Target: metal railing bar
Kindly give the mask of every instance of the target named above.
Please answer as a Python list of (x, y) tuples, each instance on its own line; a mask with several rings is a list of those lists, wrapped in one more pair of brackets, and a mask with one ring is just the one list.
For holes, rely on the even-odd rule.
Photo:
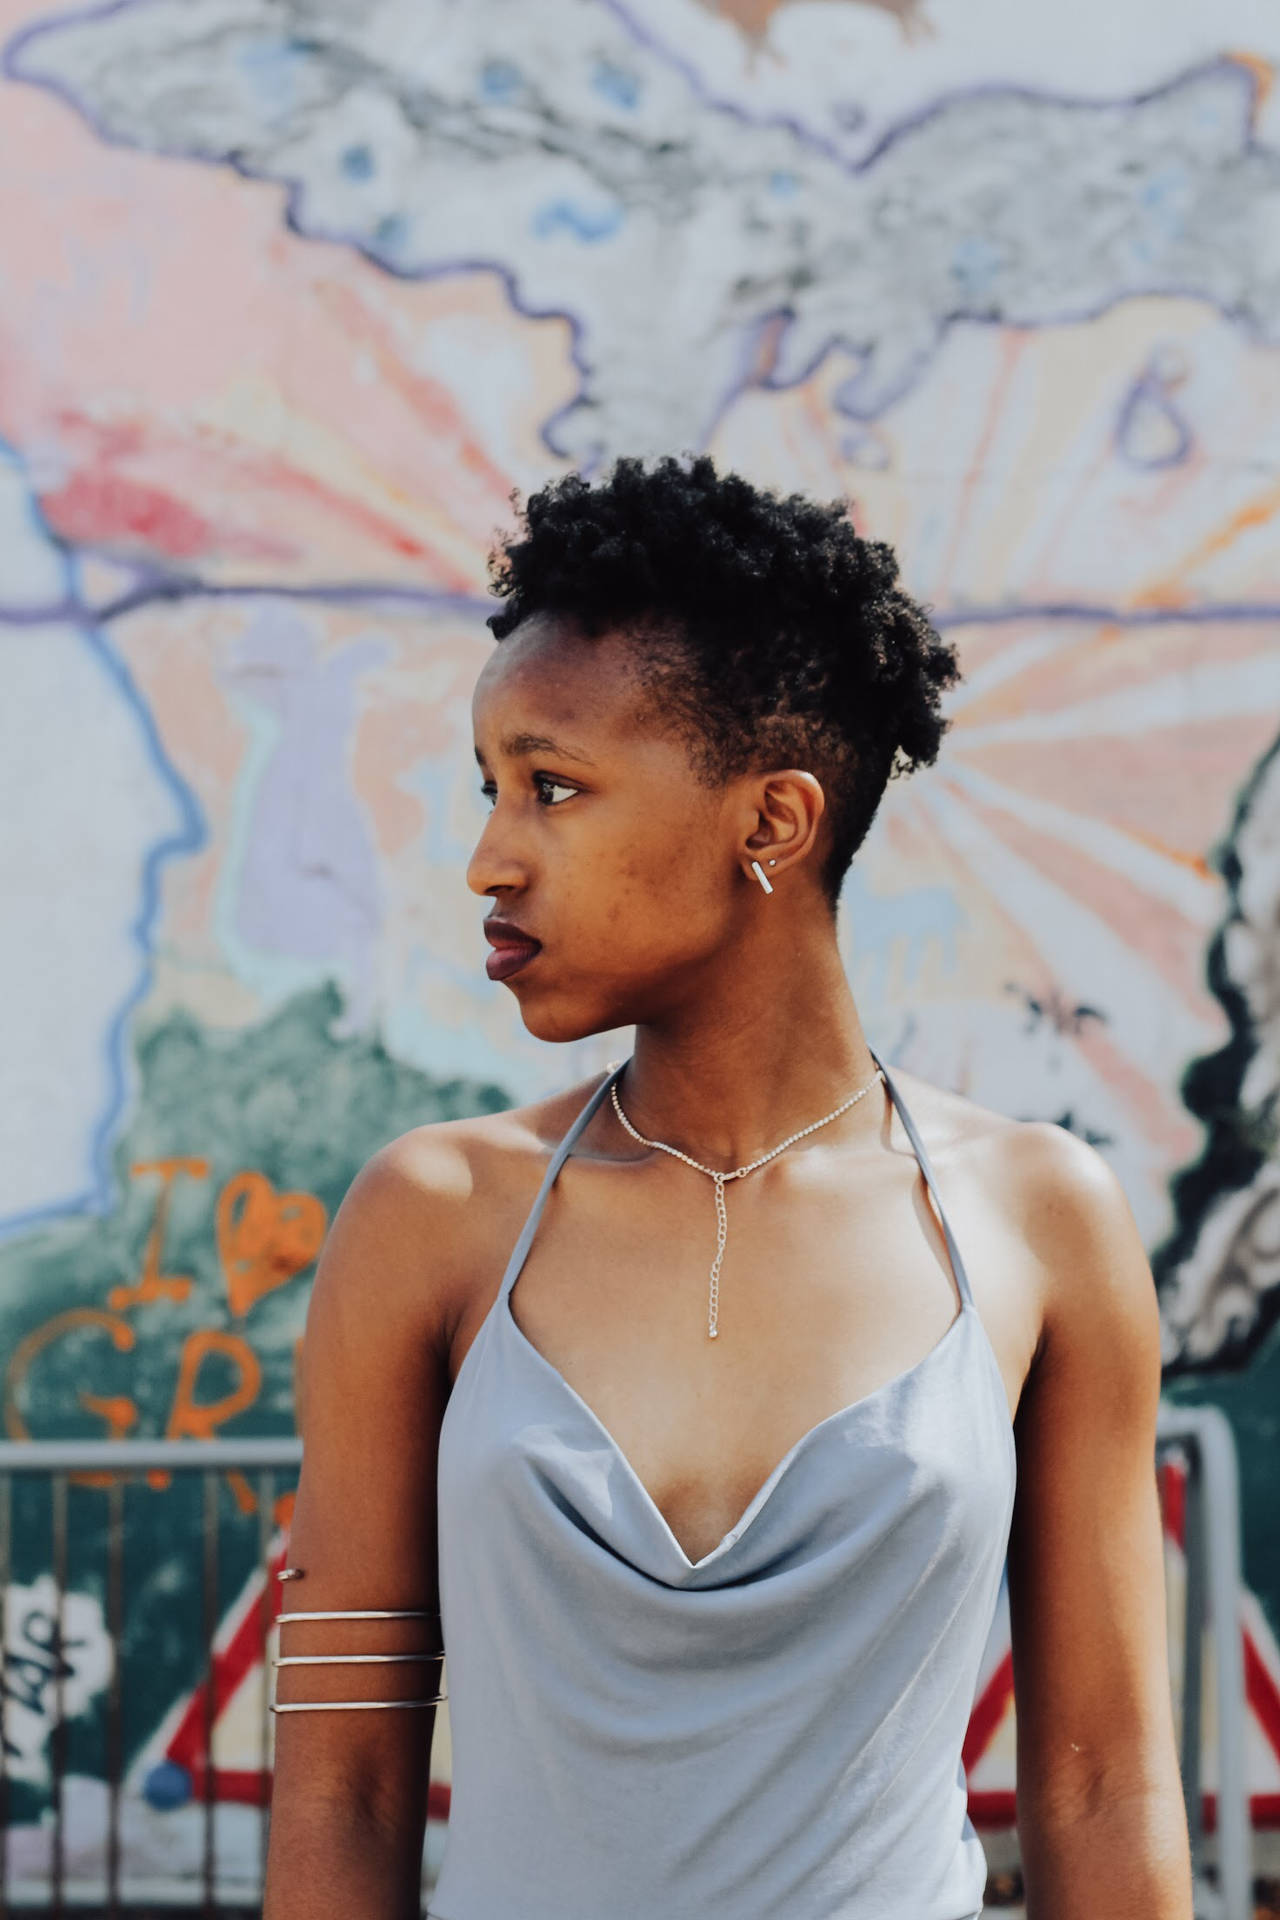
[(12, 1482), (6, 1473), (0, 1479), (0, 1920), (4, 1920), (9, 1911), (8, 1837), (9, 1817), (9, 1782), (7, 1744), (7, 1670), (8, 1592), (11, 1578)]
[(1213, 1407), (1199, 1407), (1205, 1488), (1204, 1507), (1210, 1627), (1214, 1643), (1219, 1706), (1218, 1821), (1219, 1879), (1227, 1915), (1252, 1915), (1252, 1837), (1246, 1771), (1245, 1680), (1239, 1598), (1241, 1586), (1238, 1474), (1233, 1436), (1225, 1416)]
[(1203, 1649), (1207, 1596), (1205, 1560), (1204, 1487), (1198, 1460), (1188, 1459), (1185, 1447), (1183, 1453), (1186, 1469), (1184, 1505), (1185, 1606), (1184, 1621), (1182, 1774), (1193, 1869), (1200, 1873), (1204, 1857), (1204, 1832), (1202, 1775), (1203, 1733)]
[(1219, 1891), (1224, 1920), (1252, 1920), (1252, 1832), (1247, 1791), (1245, 1748), (1246, 1737), (1243, 1650), (1239, 1604), (1241, 1573), (1238, 1474), (1234, 1439), (1226, 1416), (1211, 1406), (1175, 1407), (1161, 1404), (1157, 1424), (1157, 1442), (1182, 1442), (1191, 1457), (1188, 1484), (1200, 1480), (1201, 1546), (1215, 1668), (1218, 1732), (1217, 1854)]
[(51, 1474), (60, 1472), (183, 1469), (252, 1469), (298, 1467), (302, 1457), (302, 1442), (294, 1436), (274, 1439), (189, 1441), (175, 1440), (70, 1441), (0, 1441), (0, 1474), (19, 1473)]
[(123, 1681), (124, 1631), (123, 1551), (124, 1539), (124, 1482), (114, 1477), (108, 1488), (106, 1612), (112, 1662), (107, 1705), (106, 1738), (106, 1763), (108, 1794), (107, 1852), (106, 1867), (108, 1920), (120, 1920), (120, 1837), (121, 1785), (123, 1773)]
[(213, 1920), (216, 1913), (215, 1802), (214, 1789), (213, 1734), (215, 1715), (215, 1669), (214, 1646), (218, 1617), (218, 1504), (219, 1482), (216, 1473), (206, 1468), (203, 1473), (203, 1535), (202, 1628), (206, 1653), (202, 1718), (203, 1798), (203, 1910), (206, 1920)]
[(259, 1749), (263, 1791), (259, 1832), (259, 1868), (261, 1885), (265, 1888), (270, 1816), (270, 1692), (269, 1639), (273, 1600), (270, 1558), (274, 1527), (274, 1474), (265, 1468), (258, 1477), (258, 1554), (263, 1583), (259, 1606), (261, 1674)]
[(67, 1556), (68, 1552), (68, 1481), (65, 1473), (56, 1473), (51, 1484), (52, 1567), (55, 1589), (55, 1616), (53, 1662), (53, 1691), (54, 1717), (49, 1739), (52, 1777), (53, 1824), (51, 1840), (50, 1896), (53, 1912), (61, 1916), (64, 1906), (65, 1858), (65, 1794), (66, 1750), (65, 1677)]

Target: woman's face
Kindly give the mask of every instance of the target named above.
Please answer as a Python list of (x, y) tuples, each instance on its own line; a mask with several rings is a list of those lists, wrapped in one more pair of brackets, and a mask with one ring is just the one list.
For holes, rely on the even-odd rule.
[(491, 811), (468, 868), (468, 883), (477, 894), (492, 896), (489, 971), (516, 995), (526, 1027), (539, 1038), (564, 1041), (638, 1022), (659, 1022), (711, 986), (723, 969), (735, 912), (741, 912), (741, 837), (756, 821), (743, 781), (712, 788), (697, 779), (680, 739), (662, 732), (660, 719), (638, 683), (627, 641), (611, 635), (588, 641), (549, 617), (537, 615), (500, 643), (480, 676), (473, 702), (476, 755)]

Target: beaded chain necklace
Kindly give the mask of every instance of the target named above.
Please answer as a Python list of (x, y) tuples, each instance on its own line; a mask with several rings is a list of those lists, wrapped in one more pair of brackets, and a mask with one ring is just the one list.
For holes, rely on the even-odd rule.
[(709, 1279), (708, 1338), (718, 1338), (718, 1315), (719, 1281), (727, 1240), (727, 1209), (724, 1190), (727, 1181), (740, 1179), (760, 1168), (799, 1140), (827, 1125), (857, 1103), (885, 1076), (878, 1066), (872, 1079), (826, 1116), (794, 1133), (770, 1151), (750, 1163), (729, 1171), (719, 1171), (706, 1166), (669, 1144), (643, 1136), (632, 1124), (622, 1109), (615, 1080), (610, 1089), (613, 1108), (624, 1129), (639, 1143), (668, 1154), (711, 1178), (715, 1184), (715, 1199), (717, 1218), (717, 1248)]

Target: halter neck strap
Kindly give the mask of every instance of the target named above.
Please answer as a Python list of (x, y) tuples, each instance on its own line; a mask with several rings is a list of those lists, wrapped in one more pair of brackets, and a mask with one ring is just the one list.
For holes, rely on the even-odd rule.
[(882, 1074), (894, 1108), (901, 1120), (918, 1163), (942, 1230), (960, 1298), (965, 1305), (973, 1306), (972, 1291), (964, 1261), (952, 1230), (938, 1187), (931, 1161), (899, 1087), (893, 1075), (873, 1049), (869, 1049)]
[(626, 1064), (622, 1063), (609, 1069), (554, 1150), (527, 1218), (513, 1249), (499, 1292), (500, 1298), (510, 1291), (522, 1268), (535, 1235), (549, 1194), (565, 1161)]

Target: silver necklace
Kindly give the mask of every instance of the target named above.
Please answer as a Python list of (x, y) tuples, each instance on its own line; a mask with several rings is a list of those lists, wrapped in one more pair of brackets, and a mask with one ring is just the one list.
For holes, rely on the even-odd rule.
[(872, 1079), (826, 1116), (793, 1134), (767, 1153), (747, 1164), (729, 1171), (719, 1171), (703, 1165), (684, 1152), (666, 1143), (643, 1136), (630, 1122), (623, 1110), (618, 1096), (616, 1078), (610, 1088), (613, 1107), (621, 1124), (634, 1139), (649, 1148), (663, 1151), (711, 1178), (715, 1184), (715, 1198), (717, 1217), (717, 1248), (709, 1279), (708, 1338), (718, 1338), (718, 1311), (719, 1281), (727, 1240), (727, 1209), (724, 1189), (727, 1181), (740, 1179), (766, 1164), (794, 1143), (825, 1126), (856, 1104), (885, 1076), (878, 1066)]

